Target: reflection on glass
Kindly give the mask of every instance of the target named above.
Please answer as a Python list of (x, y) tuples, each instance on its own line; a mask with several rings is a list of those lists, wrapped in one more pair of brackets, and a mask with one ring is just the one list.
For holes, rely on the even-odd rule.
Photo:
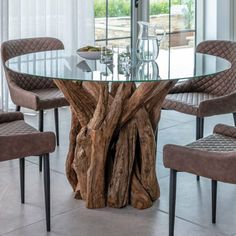
[(154, 61), (141, 61), (137, 66), (136, 71), (136, 75), (137, 81), (154, 80), (158, 80), (159, 76), (159, 68), (156, 62)]
[[(54, 78), (56, 79), (80, 81), (108, 81), (112, 82), (131, 81), (143, 82), (162, 80), (174, 80), (195, 78), (203, 76), (210, 75), (229, 69), (231, 64), (227, 61), (225, 59), (209, 55), (199, 54), (200, 53), (195, 54), (196, 65), (193, 60), (189, 63), (189, 58), (180, 59), (178, 64), (175, 64), (170, 67), (166, 66), (171, 69), (167, 71), (163, 65), (158, 63), (158, 67), (155, 61), (147, 62), (141, 62), (138, 64), (132, 64), (131, 60), (131, 67), (127, 67), (127, 71), (120, 73), (119, 68), (119, 59), (118, 55), (119, 50), (116, 51), (116, 60), (113, 60), (112, 64), (100, 64), (100, 60), (92, 61), (84, 61), (77, 55), (75, 51), (60, 50), (53, 52), (39, 52), (28, 55), (24, 55), (14, 58), (9, 61), (9, 68), (21, 73), (34, 75), (50, 79)], [(186, 64), (189, 64), (188, 70), (186, 70)], [(160, 61), (162, 61), (162, 57), (159, 57)], [(94, 65), (96, 62), (96, 68)]]
[(111, 46), (107, 46), (105, 47), (101, 47), (101, 54), (100, 63), (103, 64), (112, 64), (113, 62), (113, 47)]
[(119, 47), (118, 64), (118, 72), (121, 74), (123, 74), (127, 76), (130, 75), (131, 71), (131, 51), (129, 46), (125, 46), (127, 47)]

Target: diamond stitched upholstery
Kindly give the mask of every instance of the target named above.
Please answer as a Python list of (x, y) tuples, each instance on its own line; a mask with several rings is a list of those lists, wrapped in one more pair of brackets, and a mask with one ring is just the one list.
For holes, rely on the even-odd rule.
[(12, 81), (18, 86), (26, 90), (38, 89), (56, 87), (52, 80), (44, 79), (35, 77), (14, 72), (6, 68), (5, 62), (11, 58), (22, 55), (34, 52), (45, 51), (53, 50), (64, 49), (64, 45), (60, 40), (53, 38), (43, 37), (45, 38), (34, 38), (14, 40), (7, 41), (2, 43), (1, 47), (2, 53), (2, 57), (3, 65), (6, 70), (8, 82)]
[(8, 123), (4, 123), (0, 124), (0, 136), (6, 136), (22, 134), (39, 133), (39, 131), (38, 131), (24, 122), (24, 120), (16, 120), (18, 121), (13, 121)]
[[(170, 95), (166, 99), (163, 104), (163, 108), (176, 110), (185, 113), (194, 115), (201, 114), (201, 111), (197, 111), (202, 101), (210, 100), (217, 97), (225, 98), (222, 101), (218, 100), (219, 104), (223, 106), (227, 101), (227, 108), (224, 109), (223, 113), (228, 113), (236, 111), (236, 103), (229, 97), (228, 101), (226, 97), (236, 94), (236, 77), (235, 79), (236, 71), (236, 42), (229, 41), (213, 40), (209, 41), (204, 41), (198, 45), (196, 51), (202, 53), (218, 56), (226, 59), (231, 62), (232, 65), (230, 69), (213, 76), (206, 76), (199, 79), (190, 80), (186, 82), (177, 85), (171, 90)], [(198, 98), (197, 93), (205, 94), (205, 98), (196, 105), (196, 107), (191, 103), (186, 103), (185, 97), (188, 96), (193, 99), (194, 97)], [(207, 116), (207, 109), (214, 109), (214, 111), (210, 112), (210, 115), (216, 114), (221, 114), (222, 110), (218, 113), (217, 106), (213, 108), (212, 103), (211, 106), (204, 110), (204, 116)], [(176, 94), (181, 93), (176, 101)], [(187, 95), (183, 95), (184, 92)]]
[(49, 88), (51, 89), (45, 88), (47, 89), (32, 90), (31, 92), (35, 93), (39, 99), (38, 106), (39, 109), (48, 109), (52, 108), (57, 107), (67, 106), (68, 104), (64, 97), (64, 96), (60, 90), (56, 88)]
[(191, 173), (196, 175), (203, 176), (215, 180), (230, 183), (236, 184), (236, 128), (229, 126), (220, 124), (214, 127), (214, 134), (204, 138), (198, 140), (192, 143), (185, 146), (174, 145), (170, 144), (164, 146), (163, 153), (163, 158), (164, 166), (178, 171), (182, 171)]
[(187, 93), (181, 93), (171, 94), (167, 95), (167, 96), (163, 104), (163, 108), (165, 108), (182, 112), (189, 114), (196, 115), (198, 114), (199, 104), (203, 101), (215, 98), (218, 96), (214, 95), (213, 95), (205, 93), (198, 93), (196, 92), (190, 93), (185, 92)]
[(214, 129), (214, 133), (220, 134), (234, 138), (236, 138), (236, 128), (232, 126), (230, 126), (223, 124), (219, 124), (217, 125), (216, 125)]
[(14, 121), (19, 120), (23, 120), (24, 118), (22, 113), (18, 112), (2, 112), (0, 109), (0, 124), (2, 123)]
[(12, 101), (17, 105), (31, 109), (38, 110), (54, 108), (68, 105), (68, 103), (60, 91), (56, 86), (52, 80), (39, 77), (31, 75), (27, 75), (15, 72), (11, 70), (5, 66), (5, 62), (10, 59), (10, 58), (29, 53), (41, 51), (64, 49), (63, 43), (58, 39), (46, 37), (40, 38), (34, 38), (14, 40), (7, 41), (1, 44), (1, 52), (2, 60), (5, 71), (8, 84)]
[(24, 122), (23, 118), (23, 114), (19, 112), (5, 113), (0, 113), (0, 120), (5, 122), (0, 123), (0, 161), (10, 160), (12, 159), (21, 158), (34, 155), (36, 156), (48, 153), (53, 152), (55, 148), (55, 137), (54, 133), (50, 132), (40, 132)]
[(202, 92), (209, 93), (221, 96), (235, 92), (236, 88), (236, 77), (235, 79), (236, 71), (236, 42), (229, 41), (225, 41), (216, 40), (212, 41), (208, 41), (200, 43), (197, 48), (197, 52), (205, 53), (208, 54), (221, 57), (226, 59), (231, 62), (232, 67), (228, 70), (211, 77), (208, 76), (194, 82), (194, 87), (197, 91)]
[(196, 141), (187, 145), (187, 147), (188, 147), (201, 150), (213, 152), (229, 152), (236, 151), (236, 139), (228, 136), (224, 136), (220, 134), (214, 134), (207, 137)]

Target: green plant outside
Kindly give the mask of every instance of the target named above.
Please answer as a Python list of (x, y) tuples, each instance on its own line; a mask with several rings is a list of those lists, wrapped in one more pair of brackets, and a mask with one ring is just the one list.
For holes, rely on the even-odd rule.
[[(110, 0), (108, 4), (108, 9), (109, 17), (122, 17), (129, 16), (130, 14), (130, 0), (121, 0), (117, 1), (113, 0), (114, 1)], [(192, 28), (194, 24), (194, 1), (192, 0), (172, 0), (171, 4), (174, 5), (179, 5), (184, 4), (188, 7), (188, 11), (185, 16), (186, 22), (186, 28)], [(151, 2), (150, 5), (150, 15), (168, 14), (169, 12), (169, 1), (164, 1), (166, 2)], [(94, 3), (94, 8), (95, 18), (99, 18), (106, 17), (106, 4), (104, 0), (95, 0)]]
[[(120, 0), (118, 1), (109, 1), (108, 7), (109, 17), (116, 17), (129, 16), (130, 14), (130, 1), (128, 0)], [(169, 12), (169, 4), (168, 2), (154, 3), (154, 2), (150, 4), (150, 10), (151, 8), (150, 14), (153, 15), (164, 14), (168, 14)], [(105, 17), (106, 17), (106, 5), (105, 3), (101, 1), (95, 0), (94, 4), (94, 8), (95, 16), (96, 18)], [(179, 4), (180, 0), (176, 1), (174, 1), (174, 4)]]

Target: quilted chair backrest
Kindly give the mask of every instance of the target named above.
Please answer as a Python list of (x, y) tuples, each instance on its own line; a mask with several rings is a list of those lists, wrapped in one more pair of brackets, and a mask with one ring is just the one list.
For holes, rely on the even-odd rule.
[(196, 52), (198, 52), (212, 55), (217, 56), (224, 58), (229, 61), (232, 65), (230, 69), (213, 76), (208, 76), (203, 78), (199, 80), (195, 80), (194, 83), (195, 83), (194, 87), (199, 91), (217, 95), (221, 96), (235, 92), (236, 92), (236, 42), (231, 41), (215, 40), (208, 40), (210, 41), (205, 41), (200, 43), (197, 47)]
[(8, 83), (15, 84), (23, 89), (30, 91), (36, 89), (51, 88), (56, 86), (55, 85), (52, 80), (40, 78), (35, 77), (18, 73), (11, 70), (6, 67), (5, 62), (10, 59), (14, 57), (30, 53), (44, 51), (64, 49), (63, 43), (59, 40), (55, 38), (45, 37), (35, 38), (20, 39), (7, 41), (2, 43), (1, 48), (1, 54), (3, 66), (5, 70), (6, 76)]

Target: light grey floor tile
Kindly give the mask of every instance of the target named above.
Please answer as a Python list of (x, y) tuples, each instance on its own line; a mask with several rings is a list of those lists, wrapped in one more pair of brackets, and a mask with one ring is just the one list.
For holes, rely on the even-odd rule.
[(157, 173), (157, 175), (158, 179), (159, 179), (169, 176), (169, 169), (166, 169), (161, 163), (157, 163), (157, 169), (156, 167)]
[(179, 122), (175, 120), (174, 120), (164, 117), (162, 118), (161, 119), (158, 125), (158, 129), (161, 130), (168, 128), (173, 127), (183, 122)]
[(172, 144), (185, 145), (195, 140), (195, 121), (189, 121), (191, 122), (183, 123), (179, 124), (173, 127), (167, 128), (168, 129), (159, 130), (158, 135), (158, 143), (157, 150), (160, 152), (164, 151), (163, 150), (163, 146), (166, 144)]
[[(19, 168), (19, 160), (12, 160), (10, 161), (0, 162), (0, 172), (2, 173), (6, 171), (7, 173), (9, 170), (13, 171), (13, 169)], [(27, 166), (33, 164), (27, 161), (26, 163), (25, 161), (25, 165)]]
[[(196, 180), (196, 176), (188, 174), (182, 173), (178, 173), (177, 186), (177, 196), (176, 215), (182, 218), (205, 227), (212, 231), (217, 232), (228, 235), (232, 235), (236, 230), (235, 226), (236, 218), (236, 204), (233, 203), (236, 197), (236, 186), (234, 185), (219, 183), (218, 189), (217, 224), (212, 226), (211, 219), (211, 182), (209, 179), (201, 178), (199, 184)], [(161, 196), (158, 208), (163, 211), (168, 212), (168, 203), (169, 181), (169, 177), (160, 179)]]
[(171, 110), (162, 110), (161, 114), (161, 118), (162, 120), (169, 119), (176, 121), (180, 123), (192, 121), (195, 121), (196, 118), (194, 116), (186, 114)]
[[(2, 234), (13, 230), (36, 222), (45, 218), (44, 205), (43, 179), (43, 175), (38, 170), (38, 166), (34, 165), (30, 165), (26, 167), (26, 184), (25, 201), (26, 203), (22, 205), (20, 202), (20, 198), (19, 175), (18, 169), (9, 170), (8, 172), (0, 172), (0, 226), (0, 234)], [(51, 171), (51, 188), (52, 216), (57, 215), (82, 206), (84, 204), (81, 202), (73, 199), (72, 190), (67, 181), (65, 175), (59, 174)]]
[[(142, 211), (137, 210), (130, 207), (122, 209), (114, 209), (106, 208), (98, 210), (87, 210), (83, 201), (74, 200), (71, 188), (65, 177), (65, 163), (69, 140), (68, 141), (70, 126), (70, 113), (68, 108), (59, 108), (60, 120), (60, 145), (51, 156), (52, 182), (51, 186), (52, 202), (52, 233), (46, 233), (45, 226), (43, 191), (43, 176), (38, 171), (38, 157), (28, 159), (26, 171), (26, 205), (20, 205), (19, 173), (18, 160), (10, 162), (6, 162), (0, 163), (0, 235), (9, 232), (7, 236), (57, 235), (80, 236), (129, 236), (163, 236), (168, 235), (168, 213), (169, 170), (164, 168), (162, 158), (162, 150), (164, 145), (170, 143), (175, 144), (184, 145), (195, 140), (195, 117), (173, 111), (162, 111), (161, 120), (159, 126), (159, 131), (157, 155), (157, 167), (158, 177), (161, 189), (161, 198), (156, 202), (152, 208)], [(217, 223), (214, 227), (211, 223), (211, 196), (210, 181), (203, 179), (197, 184), (195, 176), (187, 174), (179, 174), (177, 189), (176, 230), (176, 236), (205, 236), (236, 235), (236, 230), (235, 226), (236, 218), (236, 204), (234, 204), (236, 195), (236, 187), (233, 185), (223, 184), (219, 184), (218, 195)], [(227, 115), (211, 117), (205, 119), (205, 135), (211, 133), (215, 124), (220, 123), (233, 124), (232, 114)], [(53, 111), (45, 111), (45, 130), (55, 131)], [(32, 125), (37, 128), (38, 124), (38, 118), (37, 113), (30, 115), (25, 114), (25, 120)]]
[[(82, 208), (52, 218), (52, 233), (45, 233), (45, 226), (43, 221), (15, 231), (5, 235), (6, 236), (31, 236), (32, 234), (35, 236), (52, 235), (75, 236), (118, 236), (168, 236), (168, 215), (159, 211), (155, 207), (150, 210), (143, 211), (126, 209), (116, 210), (107, 209), (99, 210), (90, 210)], [(219, 236), (223, 234), (215, 233), (199, 226), (189, 223), (179, 219), (176, 219), (176, 236), (210, 236), (215, 235)]]

